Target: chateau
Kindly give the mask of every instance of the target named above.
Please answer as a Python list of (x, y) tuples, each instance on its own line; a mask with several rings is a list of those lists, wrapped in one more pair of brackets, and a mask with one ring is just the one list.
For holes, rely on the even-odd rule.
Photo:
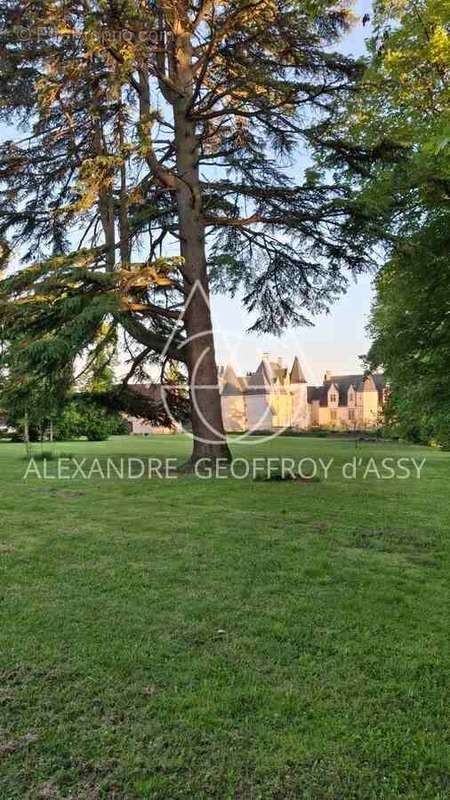
[(271, 360), (268, 354), (264, 354), (256, 371), (239, 377), (230, 365), (219, 368), (219, 374), (225, 430), (229, 432), (264, 430), (274, 430), (282, 428), (306, 429), (319, 427), (352, 430), (375, 428), (379, 423), (380, 413), (383, 406), (386, 392), (384, 374), (364, 374), (334, 375), (326, 371), (322, 386), (308, 386), (299, 359), (295, 357), (290, 371), (284, 364), (282, 359)]

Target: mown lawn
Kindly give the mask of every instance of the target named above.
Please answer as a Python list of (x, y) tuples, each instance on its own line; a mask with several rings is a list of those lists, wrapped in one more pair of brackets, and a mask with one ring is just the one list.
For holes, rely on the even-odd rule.
[[(0, 676), (0, 798), (7, 800), (126, 798), (252, 800), (376, 800), (400, 798), (435, 800), (447, 797), (446, 694), (450, 454), (414, 447), (329, 440), (285, 438), (235, 453), (239, 455), (336, 458), (329, 480), (311, 483), (222, 480), (205, 481), (186, 476), (173, 480), (24, 481), (23, 447), (0, 442)], [(54, 447), (77, 456), (185, 456), (189, 445), (180, 436), (148, 439), (117, 438), (106, 444), (73, 443)], [(353, 457), (406, 457), (427, 458), (421, 480), (343, 480), (339, 467)]]

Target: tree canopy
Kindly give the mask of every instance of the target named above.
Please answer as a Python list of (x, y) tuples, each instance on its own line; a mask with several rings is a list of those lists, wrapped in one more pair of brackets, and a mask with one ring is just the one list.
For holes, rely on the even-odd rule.
[(398, 238), (415, 231), (448, 204), (450, 183), (450, 110), (449, 83), (450, 45), (448, 30), (448, 7), (440, 0), (378, 0), (374, 3), (373, 36), (368, 40), (369, 56), (366, 70), (361, 78), (361, 103), (347, 105), (340, 125), (347, 143), (385, 155), (376, 160), (368, 171), (362, 196), (367, 208), (384, 215), (386, 240), (388, 248)]
[(403, 431), (427, 441), (432, 438), (446, 445), (450, 444), (450, 392), (448, 381), (450, 370), (450, 275), (449, 254), (450, 142), (448, 79), (450, 48), (445, 4), (431, 0), (419, 0), (413, 2), (377, 3), (371, 64), (364, 81), (370, 86), (369, 100), (359, 120), (352, 120), (353, 134), (374, 144), (386, 135), (402, 149), (403, 155), (397, 163), (381, 165), (366, 187), (366, 200), (387, 209), (387, 261), (376, 282), (376, 295), (370, 327), (373, 343), (369, 355), (370, 367), (384, 366), (390, 384), (391, 397), (388, 409), (390, 421), (399, 424)]
[[(355, 92), (361, 66), (334, 49), (352, 21), (348, 9), (330, 0), (297, 3), (283, 0), (161, 0), (73, 0), (69, 2), (8, 0), (1, 5), (1, 118), (23, 129), (23, 137), (5, 141), (0, 149), (0, 235), (3, 239), (3, 262), (13, 266), (0, 285), (0, 313), (12, 339), (26, 352), (27, 370), (55, 374), (65, 363), (99, 345), (99, 332), (107, 320), (105, 346), (122, 330), (136, 365), (155, 354), (185, 363), (201, 387), (218, 383), (208, 302), (209, 288), (231, 292), (239, 291), (258, 331), (280, 331), (284, 326), (306, 322), (309, 314), (325, 308), (345, 286), (348, 274), (361, 272), (370, 262), (371, 230), (348, 176), (332, 180), (327, 167), (302, 170), (295, 166), (300, 156), (324, 151), (353, 169), (376, 158), (370, 147), (343, 151), (339, 134), (322, 136), (341, 120), (341, 111)], [(212, 438), (224, 453), (219, 393), (200, 389), (193, 404), (193, 425), (199, 439)], [(203, 291), (179, 317), (187, 297), (197, 283)]]
[(387, 421), (404, 435), (426, 443), (431, 440), (450, 448), (450, 271), (448, 259), (450, 248), (449, 227), (437, 221), (425, 228), (414, 237), (410, 237), (384, 267), (377, 279), (375, 300), (370, 327), (373, 343), (368, 355), (372, 368), (383, 365), (390, 384), (390, 399), (387, 409)]

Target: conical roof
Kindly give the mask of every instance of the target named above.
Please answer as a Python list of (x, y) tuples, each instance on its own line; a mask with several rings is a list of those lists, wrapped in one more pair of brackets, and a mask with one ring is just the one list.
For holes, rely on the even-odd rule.
[(221, 377), (222, 384), (224, 388), (224, 394), (228, 394), (241, 393), (242, 391), (241, 385), (238, 377), (232, 366), (228, 364), (225, 368)]
[(263, 359), (258, 367), (256, 371), (251, 377), (250, 385), (255, 386), (271, 386), (271, 376), (270, 367), (267, 361)]
[(222, 375), (222, 381), (225, 383), (229, 383), (232, 385), (238, 385), (238, 378), (232, 366), (229, 363), (225, 368)]
[(303, 373), (299, 360), (297, 356), (295, 356), (292, 367), (290, 375), (290, 380), (291, 384), (302, 383), (307, 383)]

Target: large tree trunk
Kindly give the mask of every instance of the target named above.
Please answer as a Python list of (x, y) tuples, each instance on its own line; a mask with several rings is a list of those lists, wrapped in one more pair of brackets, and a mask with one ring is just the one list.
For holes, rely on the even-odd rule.
[(194, 464), (203, 459), (214, 462), (220, 459), (230, 460), (230, 453), (226, 440), (223, 423), (221, 403), (218, 382), (213, 333), (211, 327), (207, 276), (205, 270), (202, 276), (197, 278), (191, 298), (185, 312), (185, 328), (188, 339), (187, 348), (192, 429), (194, 441), (191, 460)]
[[(209, 300), (209, 289), (205, 248), (205, 229), (202, 217), (201, 192), (198, 168), (198, 145), (194, 124), (188, 117), (189, 93), (187, 97), (181, 97), (174, 102), (175, 141), (177, 168), (176, 200), (179, 220), (180, 250), (184, 259), (183, 272), (187, 303), (184, 318), (187, 340), (186, 349), (191, 405), (192, 428), (194, 440), (191, 462), (195, 464), (204, 458), (212, 462), (231, 458), (224, 431)], [(186, 82), (191, 81), (189, 43), (186, 38), (181, 49), (186, 64)], [(182, 69), (182, 57), (179, 61)]]

